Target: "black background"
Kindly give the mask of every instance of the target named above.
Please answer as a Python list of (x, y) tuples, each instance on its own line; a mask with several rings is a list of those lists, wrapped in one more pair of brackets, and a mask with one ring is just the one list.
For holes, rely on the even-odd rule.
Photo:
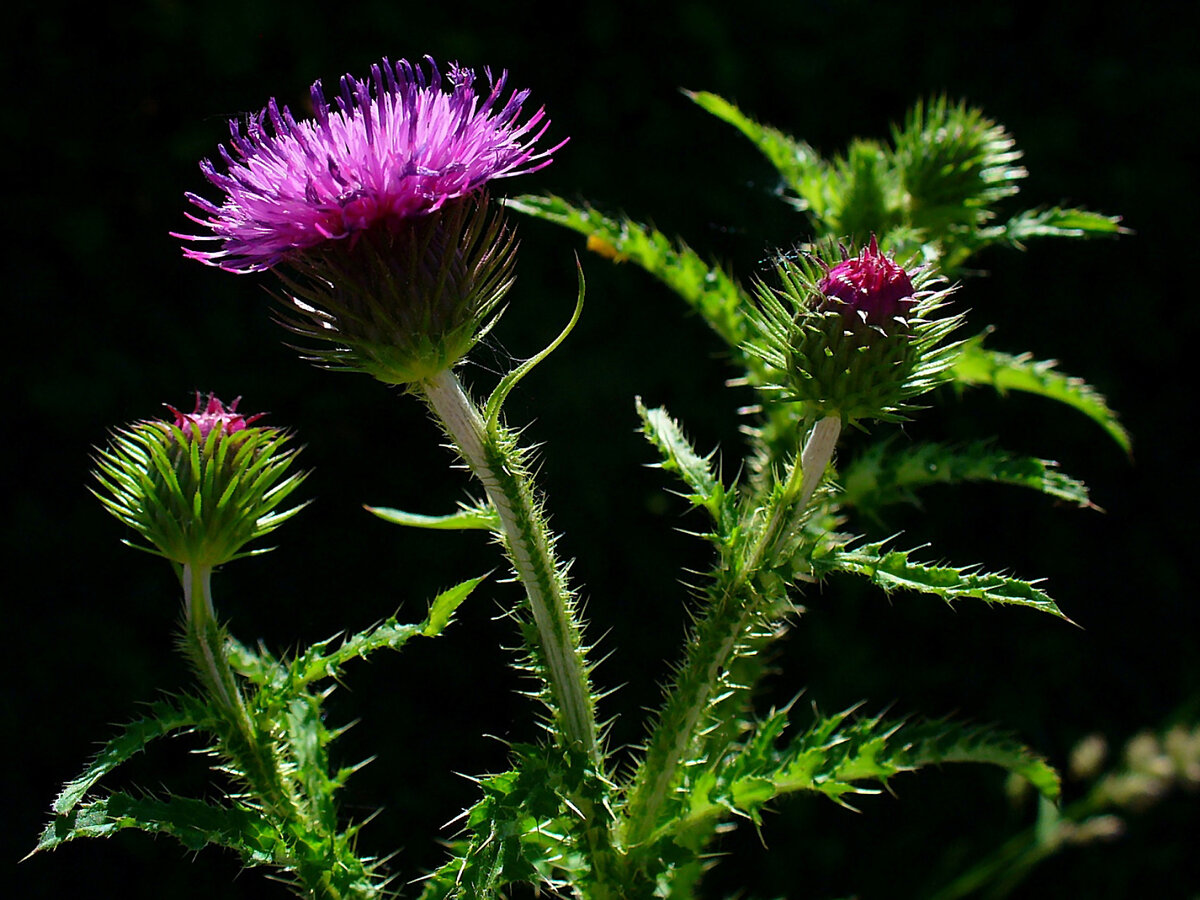
[[(688, 102), (677, 88), (712, 90), (830, 154), (854, 136), (881, 136), (916, 98), (940, 91), (968, 99), (1008, 126), (1026, 153), (1025, 205), (1068, 202), (1122, 215), (1136, 233), (1118, 240), (989, 254), (960, 296), (973, 326), (998, 325), (994, 347), (1054, 358), (1104, 391), (1136, 437), (1132, 465), (1092, 422), (1049, 402), (971, 391), (908, 427), (910, 436), (953, 441), (997, 433), (1005, 447), (1054, 459), (1090, 484), (1102, 515), (1005, 488), (931, 489), (922, 512), (899, 510), (883, 526), (936, 557), (1038, 576), (1081, 629), (1029, 612), (880, 594), (840, 579), (810, 593), (764, 704), (785, 702), (802, 689), (827, 712), (866, 698), (869, 706), (1005, 724), (1059, 765), (1079, 738), (1097, 730), (1116, 743), (1178, 715), (1196, 717), (1198, 619), (1190, 579), (1197, 484), (1192, 440), (1197, 90), (1193, 23), (1154, 13), (1101, 17), (1075, 4), (668, 3), (571, 5), (145, 1), (69, 15), (30, 4), (9, 23), (4, 58), (11, 109), (4, 117), (6, 338), (4, 564), (4, 875), (13, 897), (285, 897), (286, 892), (217, 851), (192, 856), (173, 841), (131, 833), (15, 863), (33, 844), (55, 791), (140, 702), (188, 683), (172, 645), (179, 593), (165, 564), (121, 547), (121, 531), (85, 490), (90, 454), (112, 428), (212, 390), (299, 432), (314, 505), (277, 534), (279, 550), (219, 574), (216, 602), (240, 638), (284, 650), (394, 613), (415, 622), (436, 590), (496, 567), (495, 549), (477, 536), (404, 532), (361, 512), (362, 502), (444, 513), (469, 489), (416, 401), (360, 376), (326, 374), (298, 361), (269, 317), (265, 277), (236, 277), (183, 260), (170, 231), (188, 230), (183, 191), (208, 191), (195, 164), (227, 137), (227, 118), (260, 108), (271, 94), (302, 111), (310, 82), (365, 70), (382, 55), (506, 68), (554, 120), (548, 140), (571, 139), (550, 168), (500, 186), (510, 192), (550, 190), (652, 222), (749, 279), (772, 250), (802, 237), (805, 222), (775, 198), (773, 170), (744, 139)], [(523, 247), (509, 313), (463, 378), (484, 388), (510, 359), (534, 354), (567, 320), (575, 291), (574, 251), (583, 255), (589, 303), (576, 333), (509, 401), (509, 418), (544, 446), (542, 484), (606, 661), (596, 681), (621, 689), (602, 705), (617, 744), (635, 742), (684, 631), (679, 569), (705, 565), (704, 547), (676, 531), (690, 526), (634, 427), (633, 396), (670, 407), (702, 448), (723, 445), (730, 470), (739, 458), (737, 404), (717, 342), (671, 293), (631, 266), (616, 267), (584, 251), (579, 237), (541, 222), (519, 221)], [(384, 811), (362, 834), (365, 849), (395, 856), (401, 883), (442, 860), (437, 831), (476, 796), (467, 775), (503, 767), (506, 741), (535, 739), (534, 713), (509, 665), (512, 624), (498, 616), (516, 589), (494, 577), (444, 638), (354, 666), (330, 705), (332, 722), (362, 720), (335, 748), (345, 763), (376, 754), (343, 797), (349, 815)], [(709, 895), (921, 897), (948, 864), (976, 859), (1032, 815), (1006, 806), (997, 772), (954, 767), (895, 780), (896, 797), (862, 798), (860, 816), (808, 797), (731, 839)], [(1069, 851), (1038, 870), (1016, 896), (1185, 897), (1198, 892), (1196, 797), (1179, 793), (1131, 823), (1120, 843)], [(210, 791), (210, 776), (182, 738), (130, 766), (129, 778), (149, 790)]]

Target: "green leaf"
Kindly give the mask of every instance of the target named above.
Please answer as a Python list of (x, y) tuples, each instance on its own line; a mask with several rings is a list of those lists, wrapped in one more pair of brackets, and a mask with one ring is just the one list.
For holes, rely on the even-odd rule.
[(1121, 216), (1109, 216), (1083, 209), (1052, 207), (1043, 209), (1026, 210), (1013, 216), (1002, 226), (996, 229), (985, 229), (983, 233), (990, 243), (1001, 242), (1020, 247), (1025, 239), (1037, 237), (1056, 237), (1079, 238), (1094, 236), (1115, 236), (1129, 231), (1120, 225)]
[(514, 769), (478, 781), (484, 797), (462, 815), (466, 837), (452, 844), (453, 858), (429, 878), (421, 895), (422, 900), (457, 898), (473, 900), (498, 896), (503, 885), (522, 882), (559, 889), (572, 885), (581, 889), (591, 876), (586, 859), (580, 851), (578, 835), (571, 833), (582, 826), (579, 816), (565, 812), (576, 799), (582, 802), (582, 795), (568, 787), (576, 782), (578, 772), (552, 748), (515, 745)]
[(733, 104), (713, 93), (683, 91), (687, 96), (705, 110), (741, 131), (775, 167), (784, 183), (797, 195), (799, 209), (810, 211), (816, 217), (824, 219), (833, 200), (832, 179), (829, 167), (811, 146), (771, 127), (760, 124), (743, 113)]
[(431, 516), (412, 513), (392, 508), (364, 506), (367, 511), (384, 520), (392, 523), (406, 526), (437, 530), (487, 530), (496, 532), (500, 530), (499, 518), (490, 505), (481, 504), (472, 507), (464, 506), (457, 512), (441, 516)]
[(1061, 783), (1058, 773), (1045, 759), (1015, 739), (1009, 733), (986, 726), (953, 723), (946, 719), (905, 725), (898, 735), (904, 742), (903, 752), (895, 758), (911, 769), (947, 763), (977, 763), (994, 765), (1025, 779), (1047, 800), (1056, 802), (1060, 799)]
[(987, 481), (1025, 487), (1080, 506), (1094, 508), (1084, 484), (1058, 471), (1057, 462), (1009, 453), (996, 447), (986, 440), (956, 447), (935, 443), (921, 443), (897, 447), (894, 440), (883, 440), (874, 444), (840, 473), (839, 482), (842, 489), (838, 499), (841, 504), (872, 512), (883, 506), (899, 502), (915, 502), (915, 491), (927, 485), (980, 481)]
[(413, 637), (424, 633), (422, 625), (398, 623), (394, 616), (384, 622), (344, 639), (337, 649), (327, 652), (327, 648), (332, 641), (322, 641), (310, 647), (291, 664), (299, 684), (307, 684), (320, 679), (337, 677), (345, 664), (356, 658), (364, 658), (376, 649), (386, 647), (397, 650)]
[(227, 633), (225, 645), (228, 661), (235, 672), (259, 687), (270, 686), (278, 687), (284, 684), (289, 676), (287, 666), (283, 664), (261, 645), (256, 653)]
[(450, 621), (453, 614), (458, 607), (487, 576), (486, 575), (465, 581), (439, 594), (432, 603), (422, 633), (426, 636), (434, 636), (440, 634)]
[(166, 800), (133, 797), (123, 793), (117, 793), (108, 797), (91, 801), (55, 818), (42, 833), (33, 852), (50, 850), (73, 839), (107, 837), (121, 830), (130, 829), (174, 836), (190, 850), (198, 850), (207, 845), (216, 845), (236, 850), (245, 862), (252, 865), (275, 862), (277, 850), (283, 847), (282, 838), (260, 814), (243, 807), (223, 807), (188, 798), (173, 797)]
[(615, 261), (632, 261), (659, 279), (678, 294), (699, 313), (733, 350), (737, 353), (751, 335), (743, 310), (749, 299), (733, 279), (721, 268), (710, 265), (684, 244), (671, 241), (660, 231), (625, 218), (618, 220), (607, 218), (590, 206), (577, 207), (556, 196), (525, 195), (504, 201), (506, 206), (523, 213), (553, 222), (588, 236), (588, 247)]
[(329, 650), (332, 639), (314, 644), (293, 662), (292, 669), (297, 683), (306, 684), (324, 678), (337, 677), (344, 665), (355, 658), (364, 658), (377, 649), (386, 648), (398, 650), (414, 636), (435, 636), (444, 629), (454, 611), (487, 576), (481, 576), (463, 582), (439, 594), (431, 604), (429, 614), (425, 622), (418, 624), (400, 624), (395, 617), (344, 639), (335, 650)]
[[(286, 698), (286, 710), (275, 718), (282, 720), (286, 727), (286, 743), (296, 779), (303, 786), (302, 803), (306, 819), (320, 823), (324, 832), (336, 832), (337, 820), (334, 797), (344, 780), (341, 772), (331, 778), (326, 748), (334, 736), (326, 727), (320, 697), (305, 693)], [(349, 777), (349, 770), (343, 776)]]
[(482, 416), (487, 428), (494, 434), (498, 428), (501, 409), (508, 395), (516, 385), (559, 346), (573, 330), (582, 313), (585, 297), (585, 282), (582, 267), (576, 258), (578, 286), (576, 303), (571, 317), (566, 325), (550, 343), (535, 355), (523, 361), (515, 368), (503, 376), (492, 392), (482, 412)]
[(863, 781), (873, 781), (884, 787), (892, 775), (947, 763), (988, 763), (1024, 777), (1049, 799), (1057, 800), (1061, 789), (1058, 775), (1046, 761), (1006, 733), (979, 726), (960, 724), (944, 720), (911, 724), (877, 717), (845, 721), (848, 711), (823, 720), (795, 739), (781, 756), (781, 765), (770, 775), (776, 794), (800, 791), (819, 791), (836, 800), (846, 793), (861, 793)]
[(725, 497), (724, 486), (713, 473), (711, 464), (712, 454), (706, 457), (699, 456), (684, 435), (678, 423), (670, 417), (664, 408), (647, 409), (638, 397), (635, 405), (642, 420), (642, 432), (661, 455), (663, 461), (658, 465), (665, 470), (675, 473), (694, 493), (683, 495), (695, 505), (706, 508), (716, 522), (721, 523)]
[(1042, 757), (1006, 733), (991, 728), (942, 720), (918, 722), (870, 717), (854, 718), (856, 706), (828, 717), (814, 713), (815, 720), (806, 730), (787, 739), (789, 709), (776, 711), (752, 728), (749, 738), (693, 779), (686, 792), (686, 808), (669, 829), (694, 840), (696, 835), (711, 835), (721, 820), (735, 814), (760, 822), (765, 805), (781, 795), (803, 792), (820, 793), (847, 807), (847, 796), (879, 793), (898, 774), (945, 763), (980, 763), (994, 765), (1027, 779), (1044, 797), (1056, 802), (1060, 794), (1059, 776)]
[(1071, 406), (1097, 422), (1126, 453), (1131, 453), (1131, 438), (1102, 395), (1080, 378), (1067, 375), (1056, 370), (1057, 360), (1035, 361), (1029, 353), (1014, 355), (982, 348), (986, 333), (965, 342), (952, 370), (953, 380), (962, 385), (989, 384), (1002, 394), (1009, 390), (1017, 390), (1039, 395)]
[(1030, 607), (1059, 617), (1070, 622), (1050, 597), (1029, 582), (996, 573), (979, 572), (976, 567), (937, 566), (912, 562), (909, 557), (912, 551), (882, 551), (883, 541), (851, 549), (835, 547), (813, 555), (814, 568), (820, 576), (833, 571), (848, 572), (864, 576), (889, 593), (895, 590), (909, 590), (936, 595), (950, 603), (963, 598), (973, 598), (992, 603)]
[(172, 701), (160, 701), (150, 704), (148, 715), (129, 724), (115, 737), (106, 742), (82, 774), (66, 784), (53, 803), (53, 812), (61, 816), (68, 813), (78, 805), (90, 789), (105, 775), (143, 750), (151, 741), (178, 731), (199, 726), (210, 718), (210, 713), (198, 699), (181, 695)]

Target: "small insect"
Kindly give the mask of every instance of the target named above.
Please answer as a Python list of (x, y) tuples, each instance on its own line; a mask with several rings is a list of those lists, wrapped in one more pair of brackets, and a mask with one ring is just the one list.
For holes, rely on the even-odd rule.
[(629, 256), (620, 252), (612, 243), (595, 234), (588, 235), (586, 245), (587, 249), (598, 254), (619, 264), (627, 261)]

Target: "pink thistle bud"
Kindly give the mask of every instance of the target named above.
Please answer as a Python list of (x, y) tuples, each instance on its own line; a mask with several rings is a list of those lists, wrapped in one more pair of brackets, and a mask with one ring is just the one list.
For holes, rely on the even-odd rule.
[(853, 257), (826, 244), (817, 246), (811, 254), (780, 256), (777, 266), (780, 288), (760, 282), (757, 293), (759, 303), (750, 318), (759, 336), (745, 347), (779, 374), (775, 385), (788, 399), (806, 403), (805, 414), (816, 417), (839, 416), (844, 423), (870, 419), (896, 421), (913, 408), (908, 401), (946, 380), (960, 345), (944, 342), (962, 317), (936, 315), (953, 289), (932, 290), (944, 279), (926, 266), (912, 267), (911, 273), (881, 253), (874, 234), (869, 244)]
[(187, 414), (167, 405), (175, 420), (144, 420), (114, 432), (111, 444), (96, 455), (96, 494), (109, 512), (141, 535), (145, 542), (132, 544), (181, 565), (213, 567), (262, 550), (244, 550), (245, 544), (267, 535), (302, 507), (280, 510), (280, 504), (304, 479), (307, 473), (290, 471), (298, 450), (290, 445), (291, 433), (274, 427), (252, 425), (263, 413), (247, 417), (236, 411), (238, 399), (227, 406), (212, 394), (205, 399), (197, 392), (195, 411)]
[(915, 304), (913, 284), (905, 270), (879, 251), (875, 235), (872, 234), (869, 245), (863, 248), (858, 256), (848, 258), (832, 267), (818, 285), (818, 289), (824, 296), (841, 304), (844, 311), (859, 313), (868, 324), (883, 325), (897, 318), (904, 318)]
[(260, 413), (247, 417), (235, 411), (242, 397), (236, 398), (227, 408), (214, 394), (210, 393), (206, 403), (197, 390), (195, 408), (192, 413), (184, 413), (165, 403), (175, 417), (175, 425), (186, 434), (193, 433), (192, 425), (198, 429), (201, 442), (206, 440), (215, 428), (227, 436), (243, 430), (266, 414)]

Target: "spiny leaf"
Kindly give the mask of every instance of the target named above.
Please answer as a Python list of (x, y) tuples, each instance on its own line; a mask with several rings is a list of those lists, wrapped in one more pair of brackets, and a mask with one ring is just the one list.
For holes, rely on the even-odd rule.
[(725, 493), (723, 486), (711, 470), (711, 456), (703, 457), (696, 453), (677, 422), (671, 418), (664, 408), (646, 409), (640, 398), (636, 398), (636, 409), (642, 421), (642, 432), (662, 456), (661, 468), (677, 474), (683, 482), (691, 488), (693, 493), (685, 496), (695, 505), (708, 509), (715, 521), (720, 522)]
[(981, 763), (995, 765), (1025, 779), (1047, 800), (1057, 802), (1061, 791), (1060, 777), (1055, 769), (1041, 756), (1035, 753), (1006, 732), (985, 726), (957, 724), (944, 719), (905, 726), (897, 736), (905, 741), (904, 753), (896, 758), (911, 769), (946, 763)]
[(453, 614), (458, 607), (487, 576), (481, 576), (460, 583), (439, 594), (431, 604), (429, 613), (422, 632), (426, 636), (434, 636), (440, 634), (449, 622)]
[(861, 781), (874, 781), (884, 786), (892, 775), (943, 763), (968, 762), (993, 764), (1026, 778), (1048, 799), (1057, 800), (1061, 788), (1058, 776), (1045, 760), (1005, 733), (985, 727), (951, 722), (946, 720), (915, 723), (873, 717), (843, 723), (844, 713), (823, 721), (795, 739), (781, 756), (781, 763), (769, 777), (777, 794), (801, 790), (819, 791), (835, 799), (848, 792), (861, 792)]
[(424, 900), (492, 898), (505, 883), (528, 882), (555, 889), (581, 884), (588, 876), (587, 864), (576, 848), (577, 835), (572, 833), (581, 822), (572, 814), (564, 814), (578, 773), (572, 774), (570, 764), (550, 748), (515, 745), (514, 769), (479, 780), (484, 797), (462, 816), (467, 837), (452, 844), (453, 858), (429, 878), (421, 895)]
[(164, 800), (137, 798), (120, 792), (108, 797), (91, 801), (55, 818), (42, 833), (34, 852), (50, 850), (68, 841), (80, 838), (106, 837), (120, 830), (131, 829), (172, 835), (193, 851), (208, 845), (216, 845), (236, 850), (245, 862), (252, 865), (271, 863), (284, 845), (279, 833), (256, 812), (242, 807), (223, 807), (188, 798), (174, 797)]
[(1128, 229), (1121, 227), (1121, 216), (1109, 216), (1079, 208), (1050, 207), (1050, 208), (1026, 210), (1011, 217), (1006, 223), (994, 229), (984, 229), (981, 233), (988, 243), (1000, 242), (1020, 247), (1025, 239), (1037, 237), (1061, 237), (1076, 238), (1113, 235), (1128, 233)]
[(672, 241), (661, 232), (623, 217), (619, 221), (606, 217), (590, 206), (575, 206), (556, 196), (524, 195), (504, 201), (505, 205), (520, 212), (550, 221), (596, 239), (596, 248), (607, 248), (601, 254), (611, 259), (619, 256), (634, 262), (676, 291), (736, 352), (751, 335), (742, 310), (749, 301), (740, 287), (721, 268), (710, 265), (684, 244)]
[(1085, 484), (1058, 471), (1057, 462), (1009, 453), (996, 447), (986, 440), (957, 447), (935, 443), (921, 443), (897, 447), (895, 441), (885, 440), (876, 443), (844, 469), (839, 479), (842, 489), (838, 500), (844, 505), (872, 511), (889, 504), (915, 501), (914, 491), (927, 485), (977, 481), (988, 481), (1026, 487), (1083, 507), (1093, 507)]
[(230, 635), (226, 635), (226, 649), (228, 662), (235, 672), (259, 687), (273, 685), (277, 687), (284, 684), (288, 677), (288, 669), (261, 644), (257, 652), (249, 648)]
[(919, 722), (871, 717), (853, 718), (856, 706), (828, 717), (814, 713), (815, 721), (801, 733), (786, 739), (789, 710), (776, 711), (753, 727), (747, 739), (693, 779), (686, 792), (686, 810), (673, 827), (690, 842), (703, 835), (711, 835), (719, 822), (731, 815), (746, 816), (759, 823), (764, 806), (777, 797), (796, 792), (818, 792), (845, 806), (848, 795), (878, 793), (894, 775), (933, 765), (961, 762), (993, 764), (1027, 779), (1049, 800), (1058, 800), (1060, 789), (1059, 777), (1045, 760), (1008, 734), (991, 728), (942, 720)]
[(336, 677), (346, 663), (356, 658), (364, 658), (372, 652), (385, 647), (398, 651), (410, 638), (418, 635), (435, 636), (443, 630), (453, 612), (487, 576), (481, 576), (460, 583), (438, 595), (431, 604), (429, 617), (421, 624), (400, 624), (395, 617), (344, 639), (334, 651), (327, 650), (333, 639), (322, 641), (309, 647), (293, 664), (294, 676), (301, 685), (324, 678)]
[(982, 348), (986, 333), (965, 342), (952, 370), (953, 379), (961, 385), (989, 384), (1002, 394), (1008, 390), (1020, 390), (1053, 399), (1072, 407), (1095, 420), (1126, 453), (1131, 453), (1130, 436), (1108, 405), (1104, 397), (1080, 378), (1067, 375), (1056, 370), (1057, 360), (1035, 361), (1029, 353), (1014, 355)]
[(950, 603), (961, 598), (975, 598), (991, 603), (1032, 607), (1070, 621), (1050, 597), (1029, 582), (996, 573), (979, 572), (973, 567), (938, 566), (912, 562), (909, 558), (912, 551), (882, 551), (883, 541), (851, 549), (837, 547), (820, 554), (814, 554), (813, 564), (819, 575), (839, 571), (862, 575), (889, 593), (894, 590), (909, 590), (936, 595)]
[(61, 816), (71, 811), (102, 777), (143, 750), (151, 741), (175, 732), (200, 726), (208, 720), (211, 714), (201, 702), (192, 697), (180, 696), (171, 701), (160, 701), (150, 704), (148, 715), (129, 724), (115, 737), (106, 742), (94, 759), (79, 777), (67, 783), (53, 803), (53, 812)]
[(327, 652), (327, 647), (333, 641), (323, 641), (309, 647), (293, 664), (293, 671), (299, 683), (306, 684), (320, 679), (336, 677), (346, 663), (355, 658), (365, 657), (374, 650), (384, 647), (398, 649), (412, 637), (423, 633), (423, 625), (400, 624), (394, 616), (384, 622), (344, 639), (335, 650)]
[(799, 199), (798, 207), (822, 219), (826, 216), (831, 200), (829, 167), (810, 145), (795, 139), (774, 128), (760, 124), (744, 114), (733, 104), (713, 93), (684, 91), (685, 95), (702, 108), (741, 131), (756, 146), (778, 171), (781, 178)]

